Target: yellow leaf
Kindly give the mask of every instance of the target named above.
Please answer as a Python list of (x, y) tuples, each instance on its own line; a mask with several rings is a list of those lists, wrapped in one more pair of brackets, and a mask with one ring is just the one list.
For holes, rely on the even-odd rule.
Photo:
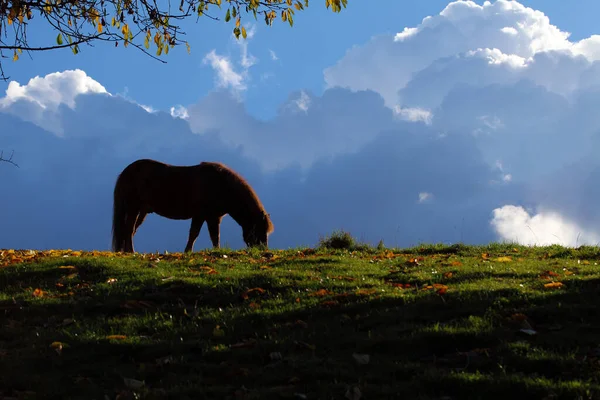
[(189, 55), (190, 53), (190, 47), (189, 43), (186, 42), (186, 48)]
[(544, 287), (547, 288), (559, 288), (563, 286), (564, 286), (564, 284), (560, 282), (550, 282), (552, 283), (545, 284)]
[(17, 61), (19, 58), (18, 54), (15, 50), (13, 57), (13, 62)]
[(97, 27), (98, 33), (102, 33), (103, 29), (103, 25), (100, 23), (98, 23)]
[(241, 30), (243, 38), (246, 39), (247, 35), (247, 33), (245, 27), (242, 27)]
[(112, 340), (124, 340), (128, 337), (124, 335), (110, 335), (105, 337), (107, 338), (105, 339)]
[(511, 262), (512, 260), (513, 259), (509, 256), (502, 256), (504, 257), (499, 257), (495, 259), (494, 260), (494, 261), (499, 262)]
[(44, 291), (38, 288), (33, 291), (33, 296), (36, 297), (43, 297), (45, 293), (44, 292)]

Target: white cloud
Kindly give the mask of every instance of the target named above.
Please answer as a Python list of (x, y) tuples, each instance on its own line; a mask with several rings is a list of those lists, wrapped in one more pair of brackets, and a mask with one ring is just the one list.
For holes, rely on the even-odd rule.
[(184, 106), (180, 105), (176, 105), (178, 106), (171, 107), (170, 110), (170, 115), (175, 118), (188, 119), (189, 115), (187, 110)]
[(297, 105), (298, 109), (306, 113), (308, 111), (310, 104), (311, 100), (307, 93), (305, 91), (301, 91), (299, 96), (295, 103)]
[(78, 95), (86, 93), (108, 93), (102, 85), (91, 78), (83, 70), (77, 69), (60, 72), (51, 73), (43, 77), (37, 76), (29, 80), (28, 84), (22, 85), (15, 81), (10, 82), (6, 91), (6, 95), (0, 101), (0, 107), (4, 108), (19, 100), (25, 100), (37, 104), (40, 108), (55, 110), (62, 104), (66, 105), (71, 108), (75, 108), (75, 99)]
[(501, 239), (505, 241), (514, 242), (527, 245), (535, 245), (539, 246), (555, 244), (572, 247), (585, 244), (600, 245), (600, 234), (586, 230), (564, 217), (560, 213), (552, 211), (542, 211), (532, 216), (522, 207), (511, 205), (507, 205), (500, 208), (494, 209), (491, 224)]
[[(480, 58), (493, 65), (509, 68), (514, 71), (496, 72), (493, 76), (488, 68), (486, 77), (479, 71), (480, 80), (470, 79), (474, 72), (469, 67), (459, 80), (481, 85), (498, 82), (509, 83), (524, 77), (528, 78), (562, 94), (567, 94), (577, 89), (577, 78), (583, 69), (589, 67), (589, 63), (600, 58), (600, 36), (595, 36), (576, 42), (570, 42), (568, 33), (551, 24), (547, 16), (541, 12), (524, 6), (517, 1), (500, 0), (479, 5), (473, 1), (452, 1), (437, 15), (426, 17), (417, 27), (407, 27), (399, 34), (377, 36), (365, 45), (353, 47), (338, 63), (324, 70), (324, 77), (328, 87), (340, 86), (354, 90), (375, 90), (383, 96), (387, 106), (392, 107), (399, 104), (403, 107), (424, 107), (423, 103), (417, 104), (399, 93), (412, 81), (414, 76), (434, 64), (435, 70), (448, 69), (455, 64), (465, 66), (461, 58)], [(443, 85), (432, 97), (441, 99), (456, 82), (456, 78), (449, 76), (450, 82)], [(567, 77), (556, 80), (557, 72), (551, 64), (562, 63), (561, 73)], [(573, 55), (582, 55), (587, 64), (581, 60), (575, 61)], [(452, 68), (452, 74), (460, 73)], [(441, 83), (432, 80), (431, 85)], [(553, 51), (558, 53), (546, 56)]]
[(27, 84), (22, 85), (15, 81), (10, 81), (5, 96), (0, 99), (0, 111), (14, 114), (23, 119), (60, 136), (63, 134), (63, 124), (56, 115), (58, 108), (64, 106), (74, 109), (77, 97), (84, 94), (92, 93), (110, 95), (102, 85), (87, 75), (84, 71), (78, 69), (52, 73), (43, 77), (37, 76), (29, 80)]
[(414, 108), (406, 107), (408, 108), (403, 108), (399, 106), (394, 106), (394, 112), (399, 118), (407, 121), (416, 122), (420, 121), (430, 125), (432, 121), (433, 115), (430, 110), (423, 109), (418, 107)]
[(425, 192), (421, 192), (418, 196), (418, 203), (423, 203), (428, 202), (432, 200), (433, 196), (431, 193)]
[(210, 65), (216, 73), (216, 83), (218, 88), (228, 88), (234, 91), (245, 91), (247, 88), (243, 75), (235, 70), (229, 58), (225, 56), (218, 55), (214, 49), (207, 54), (203, 60), (204, 63)]
[(269, 53), (271, 58), (271, 60), (275, 61), (279, 60), (279, 59), (276, 53), (271, 49), (269, 49)]

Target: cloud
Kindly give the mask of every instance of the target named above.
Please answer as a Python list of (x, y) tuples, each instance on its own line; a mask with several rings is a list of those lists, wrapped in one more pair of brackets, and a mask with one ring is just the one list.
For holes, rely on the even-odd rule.
[(78, 69), (48, 74), (43, 77), (37, 76), (29, 80), (27, 84), (22, 85), (15, 81), (9, 82), (5, 95), (0, 101), (0, 111), (14, 114), (25, 120), (33, 123), (58, 135), (62, 135), (63, 128), (60, 122), (55, 117), (55, 113), (61, 107), (65, 106), (74, 109), (76, 102), (76, 98), (82, 94), (93, 93), (110, 95), (102, 85), (90, 77), (83, 71)]
[[(434, 75), (448, 79), (448, 72), (438, 71), (453, 66), (464, 66), (464, 59), (473, 58), (482, 60), (497, 67), (497, 71), (492, 76), (494, 69), (480, 64), (480, 69), (488, 71), (488, 77), (483, 76), (482, 86), (493, 82), (510, 83), (510, 78), (519, 79), (509, 69), (519, 69), (520, 74), (562, 92), (577, 89), (571, 81), (557, 84), (556, 71), (548, 70), (549, 64), (569, 62), (573, 71), (563, 68), (561, 72), (571, 75), (578, 73), (578, 68), (586, 67), (600, 55), (600, 36), (593, 36), (577, 42), (570, 42), (568, 33), (551, 24), (547, 16), (516, 1), (500, 0), (479, 5), (471, 1), (455, 1), (450, 3), (437, 15), (426, 17), (417, 27), (407, 27), (397, 35), (383, 35), (372, 38), (366, 45), (353, 47), (339, 62), (323, 71), (328, 87), (340, 86), (354, 90), (373, 90), (381, 94), (389, 108), (399, 104), (406, 108), (419, 105), (399, 93), (412, 81), (414, 76), (428, 67), (436, 69), (428, 72), (428, 78)], [(465, 73), (462, 80), (474, 83), (474, 79)], [(430, 81), (431, 85), (439, 85), (440, 81)], [(443, 97), (444, 91), (438, 91), (436, 95)], [(580, 61), (573, 56), (582, 55)], [(458, 72), (452, 68), (453, 74)]]
[(271, 49), (269, 49), (269, 53), (271, 58), (271, 60), (275, 61), (279, 60), (279, 59), (276, 53)]
[(180, 105), (178, 105), (170, 108), (170, 115), (175, 118), (188, 119), (189, 115), (187, 110), (184, 106)]
[(228, 57), (218, 55), (214, 49), (213, 49), (204, 57), (203, 62), (210, 65), (216, 73), (216, 84), (218, 88), (229, 88), (236, 92), (246, 90), (247, 88), (243, 75), (235, 70), (233, 65)]
[(250, 25), (247, 29), (247, 35), (246, 39), (240, 38), (238, 41), (232, 33), (232, 40), (236, 43), (239, 48), (240, 52), (239, 68), (235, 66), (235, 62), (230, 57), (217, 54), (215, 48), (206, 54), (203, 60), (203, 64), (209, 64), (215, 72), (215, 81), (217, 89), (229, 89), (235, 95), (239, 97), (241, 93), (247, 90), (247, 82), (250, 78), (249, 73), (249, 69), (257, 63), (258, 59), (249, 52), (248, 47), (249, 43), (256, 33), (256, 25)]
[(597, 246), (600, 242), (600, 236), (596, 233), (587, 231), (558, 213), (550, 211), (542, 211), (532, 216), (522, 207), (507, 205), (493, 211), (493, 218), (491, 223), (501, 239), (505, 241), (521, 243), (520, 244), (541, 246), (555, 244), (572, 247), (587, 244)]

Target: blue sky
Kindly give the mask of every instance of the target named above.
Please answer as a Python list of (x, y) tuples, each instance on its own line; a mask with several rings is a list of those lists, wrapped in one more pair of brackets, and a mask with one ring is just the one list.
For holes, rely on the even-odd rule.
[[(136, 158), (152, 158), (179, 165), (190, 165), (205, 160), (225, 162), (245, 176), (257, 191), (276, 225), (269, 244), (277, 248), (315, 244), (320, 236), (341, 228), (374, 245), (381, 239), (388, 245), (409, 246), (422, 242), (479, 243), (508, 240), (528, 244), (567, 244), (600, 243), (600, 161), (596, 155), (600, 140), (600, 33), (596, 22), (600, 4), (591, 0), (567, 2), (557, 0), (474, 2), (379, 0), (375, 9), (370, 2), (353, 0), (341, 14), (330, 13), (319, 1), (297, 16), (293, 29), (280, 23), (270, 28), (258, 22), (248, 42), (236, 42), (231, 35), (231, 25), (207, 20), (186, 27), (193, 52), (189, 56), (184, 48), (170, 53), (163, 65), (132, 49), (100, 45), (74, 56), (68, 51), (41, 53), (5, 65), (12, 82), (1, 85), (0, 108), (0, 149), (14, 152), (20, 168), (0, 164), (0, 181), (11, 190), (4, 194), (0, 247), (107, 249), (110, 243), (111, 196), (116, 175)], [(190, 223), (150, 215), (136, 236), (136, 249), (142, 251), (183, 250)], [(221, 237), (224, 244), (242, 247), (240, 227), (225, 217)], [(208, 234), (202, 231), (196, 249), (209, 246)]]

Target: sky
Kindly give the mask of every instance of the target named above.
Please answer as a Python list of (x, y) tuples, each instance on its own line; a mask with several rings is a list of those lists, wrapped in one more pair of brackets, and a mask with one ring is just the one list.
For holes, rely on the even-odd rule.
[[(247, 18), (248, 41), (235, 41), (229, 24), (208, 20), (186, 25), (191, 55), (183, 48), (170, 52), (164, 65), (131, 48), (98, 45), (75, 56), (68, 50), (34, 54), (15, 62), (3, 61), (11, 82), (0, 83), (0, 149), (14, 153), (20, 168), (0, 163), (0, 181), (7, 190), (2, 194), (0, 248), (41, 249), (53, 248), (109, 249), (113, 185), (119, 172), (137, 158), (151, 158), (178, 165), (191, 165), (203, 161), (223, 161), (251, 182), (276, 225), (268, 244), (275, 248), (314, 246), (319, 238), (341, 228), (363, 241), (403, 247), (424, 243), (486, 243), (503, 240), (530, 245), (560, 244), (570, 246), (599, 243), (600, 162), (594, 154), (600, 143), (598, 109), (600, 102), (600, 38), (596, 23), (600, 8), (598, 1), (455, 1), (383, 0), (370, 7), (366, 1), (351, 0), (343, 12), (333, 14), (317, 1), (296, 16), (294, 27), (279, 23), (270, 28)], [(133, 240), (137, 251), (183, 251), (190, 221), (173, 221), (151, 214)], [(227, 216), (222, 223), (221, 244), (236, 248), (243, 247), (240, 228)], [(196, 250), (211, 246), (205, 226), (196, 244)], [(44, 37), (45, 31), (32, 31), (32, 41)]]

